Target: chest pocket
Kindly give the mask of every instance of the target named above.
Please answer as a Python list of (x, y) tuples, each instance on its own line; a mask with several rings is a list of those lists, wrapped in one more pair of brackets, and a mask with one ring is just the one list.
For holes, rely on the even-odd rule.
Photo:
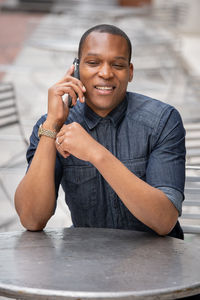
[(97, 199), (97, 171), (94, 167), (90, 166), (67, 166), (64, 171), (62, 183), (64, 187), (66, 197), (66, 201), (70, 209), (76, 207), (82, 209), (88, 209), (96, 205)]

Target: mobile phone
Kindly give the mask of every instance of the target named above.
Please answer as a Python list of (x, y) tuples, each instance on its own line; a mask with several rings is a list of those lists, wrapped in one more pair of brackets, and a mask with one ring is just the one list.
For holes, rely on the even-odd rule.
[[(74, 70), (73, 77), (78, 78), (76, 79), (80, 79), (79, 70), (79, 59), (77, 58), (75, 58), (73, 63), (74, 65)], [(68, 99), (68, 107), (71, 108), (73, 107), (72, 100), (71, 96), (69, 94)]]

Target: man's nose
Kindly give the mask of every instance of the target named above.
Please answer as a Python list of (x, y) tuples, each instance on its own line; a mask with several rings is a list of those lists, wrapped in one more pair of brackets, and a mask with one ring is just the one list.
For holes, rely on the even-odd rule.
[(109, 64), (106, 63), (101, 66), (100, 67), (99, 72), (99, 76), (105, 79), (109, 79), (113, 77), (113, 73), (112, 68)]

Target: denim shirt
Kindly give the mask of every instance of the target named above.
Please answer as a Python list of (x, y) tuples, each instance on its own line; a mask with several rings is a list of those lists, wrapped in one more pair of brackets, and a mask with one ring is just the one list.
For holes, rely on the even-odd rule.
[[(175, 108), (167, 104), (140, 94), (132, 93), (127, 92), (125, 99), (110, 113), (104, 119), (95, 113), (85, 104), (78, 102), (76, 106), (70, 110), (66, 123), (77, 122), (96, 140), (106, 148), (116, 157), (132, 172), (142, 180), (146, 181), (150, 185), (163, 191), (176, 208), (181, 216), (182, 202), (184, 198), (185, 166), (185, 132), (180, 115)], [(91, 163), (78, 159), (72, 155), (65, 159), (57, 152), (55, 175), (56, 195), (61, 184), (65, 192), (65, 200), (70, 210), (73, 224), (76, 227), (95, 227), (127, 229), (146, 231), (153, 231), (136, 218), (126, 207), (114, 191), (98, 171)], [(38, 121), (33, 130), (30, 140), (30, 146), (27, 152), (27, 159), (30, 164), (38, 143), (37, 133), (39, 125), (45, 121), (46, 115)], [(179, 238), (183, 238), (183, 233), (178, 221), (174, 228), (169, 235)]]

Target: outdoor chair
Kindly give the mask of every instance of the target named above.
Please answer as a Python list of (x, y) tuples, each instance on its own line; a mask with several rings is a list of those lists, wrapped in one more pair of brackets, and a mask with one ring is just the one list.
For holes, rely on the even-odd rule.
[(192, 117), (188, 119), (185, 119), (184, 122), (184, 126), (186, 130), (186, 146), (187, 152), (186, 154), (187, 164), (190, 165), (200, 166), (200, 118), (195, 118), (197, 117), (192, 118)]
[[(28, 141), (25, 135), (20, 118), (19, 110), (18, 109), (16, 96), (14, 87), (12, 83), (2, 83), (4, 82), (0, 83), (0, 140), (2, 145), (2, 141), (12, 141), (21, 140), (23, 143), (26, 148), (28, 145)], [(1, 162), (0, 164), (0, 168), (9, 166), (11, 159), (13, 162), (13, 158), (17, 158), (19, 154), (18, 155), (15, 151), (14, 156), (15, 157), (9, 158), (9, 161)], [(17, 135), (15, 131), (14, 131), (13, 130), (13, 126), (17, 126), (18, 131), (19, 135)], [(14, 133), (15, 134), (10, 134), (10, 131), (13, 131)]]
[(185, 195), (185, 199), (183, 203), (183, 211), (182, 215), (180, 219), (184, 233), (196, 234), (200, 234), (200, 167), (198, 166), (186, 166), (186, 174)]
[[(11, 210), (13, 210), (13, 194), (12, 190), (16, 181), (15, 169), (19, 164), (19, 157), (21, 160), (21, 156), (25, 157), (25, 148), (27, 148), (28, 144), (21, 122), (18, 108), (16, 100), (15, 90), (12, 83), (5, 83), (1, 82), (0, 85), (0, 141), (1, 145), (0, 168), (0, 187), (1, 203), (1, 207), (4, 212), (0, 219), (0, 229), (5, 230), (11, 224), (16, 221), (16, 216), (8, 214), (6, 216), (7, 207), (11, 206)], [(23, 147), (23, 151), (16, 151), (16, 142), (20, 140)], [(9, 177), (9, 186), (6, 182)], [(10, 132), (14, 132), (11, 135)]]

